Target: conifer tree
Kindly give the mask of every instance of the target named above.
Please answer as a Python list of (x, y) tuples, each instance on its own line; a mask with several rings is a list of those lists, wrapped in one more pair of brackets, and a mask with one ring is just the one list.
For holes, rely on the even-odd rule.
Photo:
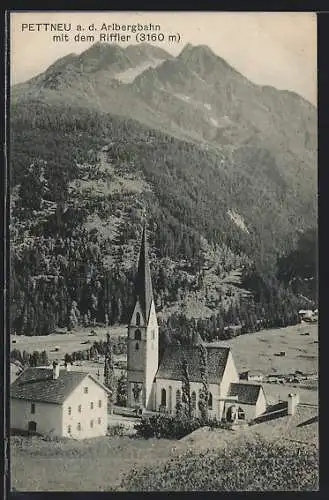
[(199, 347), (200, 371), (202, 384), (202, 388), (199, 394), (199, 408), (202, 420), (207, 420), (208, 416), (208, 403), (209, 395), (208, 372), (208, 366), (207, 351), (206, 347), (202, 344), (200, 344)]
[(112, 344), (110, 340), (110, 336), (108, 333), (107, 338), (107, 344), (105, 356), (104, 371), (104, 385), (112, 392), (108, 397), (108, 408), (109, 412), (112, 412), (112, 406), (115, 401), (115, 380), (114, 369), (112, 349)]
[(190, 418), (192, 414), (191, 396), (190, 387), (190, 380), (189, 375), (188, 364), (185, 358), (184, 357), (182, 364), (182, 402), (184, 406), (185, 414)]

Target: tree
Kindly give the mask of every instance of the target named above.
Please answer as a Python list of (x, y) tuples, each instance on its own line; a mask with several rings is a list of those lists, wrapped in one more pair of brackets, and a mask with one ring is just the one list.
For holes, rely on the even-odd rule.
[(198, 404), (202, 420), (206, 421), (208, 417), (208, 404), (209, 396), (208, 373), (208, 369), (207, 348), (202, 344), (199, 345), (200, 375), (201, 373), (202, 388), (199, 394), (199, 404)]
[(107, 346), (105, 355), (104, 372), (104, 384), (111, 392), (108, 398), (109, 405), (108, 406), (109, 411), (112, 412), (112, 406), (116, 400), (115, 391), (116, 390), (115, 383), (114, 367), (113, 360), (113, 356), (112, 351), (113, 347), (110, 339), (110, 335), (108, 333), (107, 338)]
[(118, 405), (121, 406), (126, 406), (128, 397), (128, 391), (127, 378), (124, 372), (123, 371), (117, 382), (116, 399)]
[(184, 408), (186, 415), (190, 418), (192, 415), (192, 406), (191, 401), (190, 384), (189, 373), (187, 360), (184, 358), (182, 362), (182, 403), (184, 404)]
[(40, 357), (40, 365), (45, 366), (49, 365), (49, 362), (47, 353), (45, 350), (41, 352)]

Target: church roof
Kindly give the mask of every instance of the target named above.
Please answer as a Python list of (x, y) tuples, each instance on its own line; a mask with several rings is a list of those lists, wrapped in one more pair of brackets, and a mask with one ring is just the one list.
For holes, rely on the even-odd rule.
[(146, 322), (148, 322), (153, 295), (150, 267), (148, 253), (148, 248), (146, 232), (146, 226), (144, 226), (140, 251), (139, 257), (138, 268), (137, 274), (135, 282), (135, 301), (139, 300), (144, 318)]
[[(186, 359), (188, 367), (189, 377), (191, 382), (201, 382), (200, 363), (200, 354), (199, 347), (194, 345), (187, 346), (177, 345), (171, 345), (166, 348), (158, 369), (156, 376), (157, 380), (159, 378), (175, 380), (182, 380), (182, 363), (183, 359)], [(208, 382), (211, 383), (218, 383), (222, 378), (227, 362), (228, 356), (230, 351), (230, 347), (219, 347), (207, 346)]]
[(257, 384), (243, 383), (231, 383), (230, 386), (228, 396), (232, 397), (234, 396), (238, 396), (238, 403), (246, 404), (250, 404), (254, 405), (257, 401), (259, 396), (260, 391), (262, 390), (262, 386)]

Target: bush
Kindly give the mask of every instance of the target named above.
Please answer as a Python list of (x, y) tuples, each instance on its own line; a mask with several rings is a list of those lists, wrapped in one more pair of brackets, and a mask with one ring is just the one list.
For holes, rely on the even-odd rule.
[(160, 415), (153, 415), (150, 417), (143, 417), (139, 423), (134, 426), (135, 430), (137, 431), (137, 435), (146, 438), (150, 438), (154, 437), (158, 438), (179, 439), (199, 428), (202, 424), (199, 418), (190, 418), (183, 414), (175, 416)]
[(244, 443), (221, 450), (210, 450), (200, 453), (192, 451), (180, 456), (171, 458), (167, 463), (140, 469), (135, 468), (124, 478), (121, 484), (121, 488), (126, 491), (308, 491), (318, 490), (318, 451), (315, 447), (293, 443), (287, 443), (281, 444), (263, 440), (256, 443)]
[(129, 428), (123, 424), (119, 424), (121, 423), (112, 426), (108, 426), (107, 435), (110, 437), (122, 437), (126, 435)]

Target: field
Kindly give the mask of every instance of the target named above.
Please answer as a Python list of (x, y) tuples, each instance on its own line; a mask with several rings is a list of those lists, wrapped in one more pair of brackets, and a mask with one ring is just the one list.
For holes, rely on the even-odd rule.
[(273, 442), (297, 442), (318, 446), (318, 434), (317, 409), (300, 406), (293, 417), (284, 417), (268, 422), (252, 426), (243, 431), (234, 432), (221, 429), (216, 430), (200, 429), (180, 440), (146, 439), (131, 437), (110, 437), (79, 441), (66, 440), (50, 443), (37, 436), (31, 437), (12, 436), (11, 441), (11, 484), (14, 489), (24, 491), (115, 491), (119, 489), (123, 477), (134, 467), (152, 466), (166, 462), (173, 456), (178, 457), (190, 450), (200, 453), (210, 449), (222, 450), (233, 445), (242, 445), (247, 442), (257, 442), (262, 439), (269, 439)]
[[(21, 351), (25, 350), (30, 353), (34, 351), (41, 351), (46, 350), (49, 358), (51, 361), (58, 358), (62, 358), (65, 353), (70, 353), (75, 351), (88, 349), (89, 345), (84, 343), (89, 340), (91, 344), (95, 341), (106, 340), (106, 334), (109, 333), (112, 337), (127, 336), (127, 327), (121, 324), (121, 326), (80, 328), (68, 333), (66, 330), (45, 336), (25, 336), (21, 335), (17, 336), (11, 336), (11, 349), (18, 349)], [(96, 336), (91, 336), (92, 329), (96, 334)], [(55, 353), (55, 347), (59, 347), (59, 351)]]
[[(302, 323), (300, 324), (278, 329), (271, 329), (239, 336), (227, 341), (220, 342), (219, 345), (227, 345), (231, 347), (233, 352), (234, 358), (239, 371), (249, 370), (248, 369), (261, 371), (264, 375), (293, 373), (296, 369), (308, 373), (318, 372), (318, 324)], [(281, 351), (285, 351), (285, 356), (277, 356)]]
[(11, 442), (11, 484), (13, 489), (20, 491), (111, 491), (119, 487), (122, 478), (134, 465), (151, 465), (160, 460), (167, 459), (175, 441), (151, 439), (147, 440), (127, 437), (97, 438), (91, 440), (77, 441), (47, 442), (36, 436), (31, 438), (14, 436)]

